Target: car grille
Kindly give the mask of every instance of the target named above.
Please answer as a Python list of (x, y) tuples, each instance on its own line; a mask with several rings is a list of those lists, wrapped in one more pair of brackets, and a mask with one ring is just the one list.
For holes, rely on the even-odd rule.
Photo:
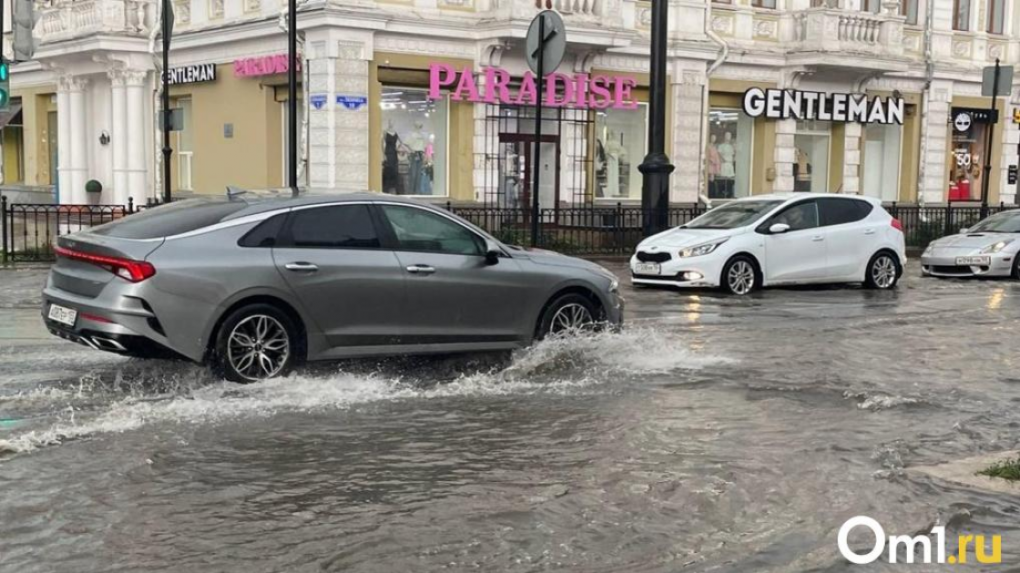
[(635, 254), (637, 259), (642, 262), (656, 262), (661, 263), (671, 260), (671, 255), (667, 252), (659, 252), (651, 253), (639, 251)]
[(931, 272), (938, 273), (938, 274), (967, 275), (974, 274), (970, 266), (958, 266), (936, 265), (931, 267)]

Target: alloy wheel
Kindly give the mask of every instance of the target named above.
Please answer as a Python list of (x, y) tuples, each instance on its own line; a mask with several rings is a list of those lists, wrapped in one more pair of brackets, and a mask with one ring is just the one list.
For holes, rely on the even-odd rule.
[(889, 255), (880, 255), (873, 263), (871, 272), (872, 280), (877, 287), (881, 289), (888, 289), (896, 282), (897, 269), (895, 263)]
[(243, 377), (253, 380), (269, 378), (282, 371), (290, 355), (290, 335), (284, 326), (274, 317), (257, 313), (242, 320), (231, 331), (227, 345), (228, 361), (235, 371)]
[(549, 333), (555, 333), (579, 330), (591, 325), (594, 321), (589, 309), (578, 303), (570, 303), (564, 305), (558, 309), (554, 315), (550, 324)]
[(729, 269), (727, 276), (727, 283), (730, 290), (735, 294), (742, 295), (749, 293), (754, 288), (755, 282), (755, 273), (754, 269), (750, 263), (744, 260), (737, 260)]

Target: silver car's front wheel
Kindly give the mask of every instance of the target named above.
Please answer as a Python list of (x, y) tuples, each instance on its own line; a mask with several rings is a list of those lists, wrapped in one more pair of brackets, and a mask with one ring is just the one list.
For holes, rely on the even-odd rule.
[(298, 354), (297, 328), (290, 317), (274, 306), (266, 304), (255, 304), (235, 310), (224, 321), (217, 336), (214, 369), (228, 380), (247, 383), (270, 378), (284, 374), (292, 367)]

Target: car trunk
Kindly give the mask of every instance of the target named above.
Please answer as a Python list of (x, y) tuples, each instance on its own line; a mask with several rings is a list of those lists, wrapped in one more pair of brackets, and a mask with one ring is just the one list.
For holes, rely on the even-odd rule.
[[(111, 280), (120, 280), (103, 265), (58, 255), (56, 262), (52, 267), (50, 276), (54, 286), (63, 291), (90, 298), (96, 297)], [(135, 240), (96, 235), (87, 232), (58, 237), (57, 246), (84, 254), (135, 260), (143, 260), (163, 243), (163, 239), (151, 240)]]

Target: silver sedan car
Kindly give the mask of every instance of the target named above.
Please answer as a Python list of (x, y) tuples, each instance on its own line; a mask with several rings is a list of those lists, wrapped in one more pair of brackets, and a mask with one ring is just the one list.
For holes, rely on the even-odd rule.
[(959, 234), (944, 237), (930, 243), (921, 256), (922, 273), (929, 276), (948, 277), (986, 276), (1020, 278), (1020, 261), (1017, 256), (1020, 251), (1020, 210), (1011, 210), (992, 215), (967, 229), (961, 229)]
[(84, 232), (58, 238), (57, 257), (44, 291), (43, 318), (50, 333), (94, 348), (139, 357), (175, 355), (210, 364), (217, 373), (232, 381), (249, 382), (284, 374), (301, 361), (402, 354), (427, 354), (516, 349), (553, 332), (621, 324), (623, 308), (616, 277), (597, 264), (545, 251), (530, 251), (505, 245), (478, 228), (444, 210), (413, 201), (375, 194), (357, 194), (272, 198), (244, 194), (218, 198), (193, 199), (155, 208)]

